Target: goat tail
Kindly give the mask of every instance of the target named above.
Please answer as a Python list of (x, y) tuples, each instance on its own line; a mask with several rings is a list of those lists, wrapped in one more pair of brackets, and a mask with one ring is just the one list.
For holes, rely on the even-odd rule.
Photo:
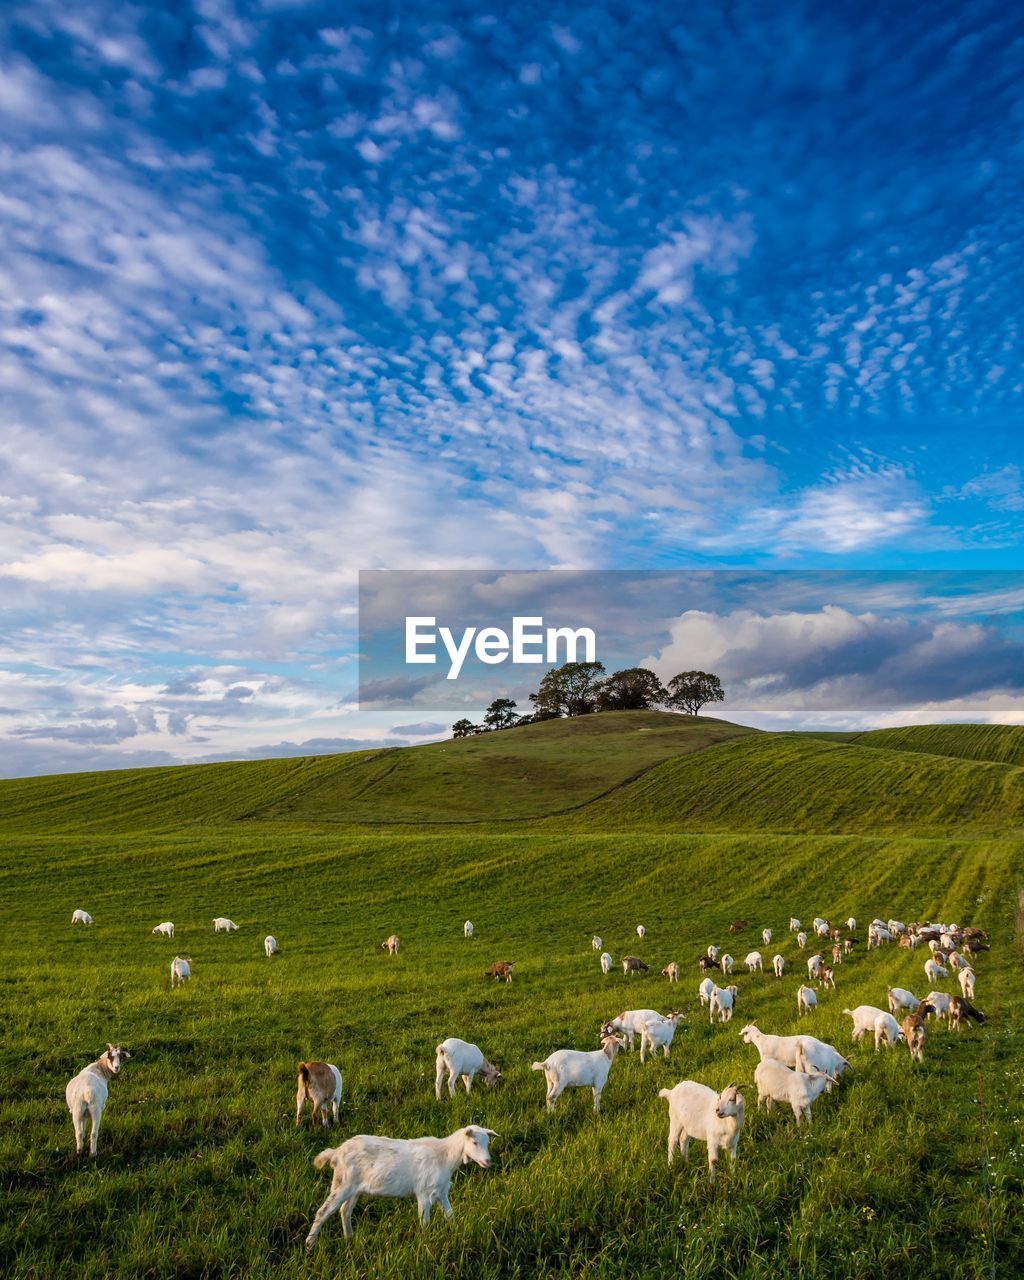
[(666, 1088), (659, 1089), (659, 1097), (670, 1098), (672, 1091)]
[(546, 1070), (546, 1062), (541, 1061), (532, 1063), (531, 1068), (533, 1070), (538, 1070), (542, 1071)]
[(313, 1164), (316, 1169), (321, 1169), (329, 1163), (333, 1165), (334, 1158), (337, 1150), (336, 1148), (328, 1148), (320, 1151), (314, 1159)]

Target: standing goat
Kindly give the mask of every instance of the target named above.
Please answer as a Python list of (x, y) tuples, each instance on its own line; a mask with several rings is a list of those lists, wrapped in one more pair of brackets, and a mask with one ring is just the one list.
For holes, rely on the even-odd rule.
[(170, 969), (171, 987), (181, 986), (191, 978), (191, 963), (190, 958), (177, 956), (171, 962)]
[(668, 1164), (672, 1166), (677, 1146), (688, 1163), (689, 1144), (694, 1138), (707, 1144), (710, 1182), (714, 1182), (718, 1156), (727, 1150), (734, 1164), (744, 1119), (745, 1107), (741, 1085), (731, 1083), (720, 1094), (696, 1081), (682, 1081), (671, 1089), (660, 1089), (659, 1096), (668, 1099), (669, 1113)]
[(305, 1242), (307, 1251), (311, 1251), (325, 1220), (340, 1210), (345, 1238), (352, 1238), (352, 1213), (360, 1195), (380, 1197), (416, 1197), (422, 1226), (428, 1225), (432, 1206), (437, 1203), (446, 1217), (452, 1217), (449, 1195), (453, 1175), (460, 1165), (472, 1162), (483, 1168), (490, 1168), (489, 1138), (498, 1135), (492, 1130), (470, 1124), (445, 1138), (427, 1137), (405, 1140), (365, 1135), (354, 1136), (336, 1148), (323, 1150), (314, 1159), (314, 1167), (319, 1169), (330, 1163), (333, 1172), (330, 1194), (317, 1212)]
[(96, 1157), (99, 1130), (108, 1095), (108, 1081), (119, 1074), (123, 1062), (132, 1057), (124, 1048), (109, 1044), (101, 1057), (85, 1067), (67, 1083), (65, 1095), (75, 1131), (76, 1154), (82, 1155), (87, 1119), (91, 1121), (89, 1144), (90, 1155)]
[(488, 1061), (476, 1045), (454, 1037), (450, 1037), (436, 1047), (435, 1093), (437, 1100), (441, 1100), (444, 1075), (448, 1076), (449, 1096), (455, 1096), (457, 1081), (461, 1076), (467, 1095), (471, 1092), (472, 1081), (478, 1073), (489, 1089), (502, 1078), (499, 1069)]
[(602, 1035), (602, 1048), (592, 1052), (569, 1050), (555, 1051), (544, 1060), (532, 1063), (532, 1069), (544, 1072), (547, 1084), (546, 1109), (550, 1113), (562, 1092), (568, 1087), (589, 1087), (593, 1090), (594, 1112), (599, 1114), (601, 1095), (606, 1084), (611, 1065), (619, 1049), (623, 1047), (625, 1041), (616, 1035)]
[[(313, 1126), (319, 1123), (324, 1127), (338, 1122), (340, 1104), (342, 1096), (342, 1077), (339, 1069), (333, 1064), (319, 1061), (299, 1062), (296, 1101), (296, 1126), (301, 1125), (304, 1108), (307, 1102), (311, 1105)], [(328, 1118), (328, 1107), (331, 1111), (331, 1119)]]
[(399, 953), (400, 943), (399, 937), (393, 933), (380, 944), (381, 949), (385, 949), (390, 956), (395, 956)]
[(279, 949), (276, 938), (272, 935), (266, 935), (264, 942), (265, 953), (268, 958), (277, 953)]

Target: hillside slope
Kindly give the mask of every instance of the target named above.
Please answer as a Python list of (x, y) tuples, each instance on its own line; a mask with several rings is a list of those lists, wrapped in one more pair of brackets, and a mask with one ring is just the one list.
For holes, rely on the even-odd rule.
[(591, 829), (618, 830), (645, 827), (679, 830), (851, 833), (876, 832), (937, 833), (967, 827), (984, 830), (1013, 830), (1024, 824), (1024, 769), (996, 763), (951, 758), (787, 735), (765, 734), (664, 764), (576, 815), (574, 821)]
[(977, 724), (936, 724), (875, 730), (852, 736), (850, 740), (864, 746), (901, 750), (1024, 766), (1024, 726)]
[(98, 772), (0, 781), (0, 831), (164, 831), (194, 825), (209, 826), (247, 821), (283, 820), (305, 824), (451, 822), (520, 819), (540, 816), (585, 803), (667, 759), (758, 731), (717, 719), (640, 711), (597, 715), (570, 721), (551, 721), (473, 738), (412, 747), (324, 756)]

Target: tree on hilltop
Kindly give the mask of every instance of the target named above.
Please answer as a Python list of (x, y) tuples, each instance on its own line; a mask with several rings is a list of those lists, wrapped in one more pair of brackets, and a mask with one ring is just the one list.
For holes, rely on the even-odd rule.
[(637, 667), (616, 671), (600, 685), (597, 695), (597, 711), (650, 709), (668, 700), (669, 695), (656, 675), (648, 669)]
[(698, 715), (702, 707), (710, 703), (724, 701), (725, 694), (718, 676), (711, 673), (699, 671), (688, 671), (676, 675), (666, 683), (669, 694), (669, 705), (694, 716)]
[(599, 689), (605, 669), (601, 662), (572, 662), (551, 670), (542, 678), (538, 692), (530, 695), (530, 700), (535, 706), (535, 719), (542, 719), (589, 714), (596, 710)]
[(470, 720), (464, 718), (459, 720), (452, 725), (452, 729), (453, 737), (457, 739), (472, 736), (479, 731), (479, 727)]
[(513, 727), (523, 719), (515, 711), (517, 704), (514, 700), (506, 698), (497, 698), (488, 706), (483, 719), (486, 726), (493, 730), (498, 730)]

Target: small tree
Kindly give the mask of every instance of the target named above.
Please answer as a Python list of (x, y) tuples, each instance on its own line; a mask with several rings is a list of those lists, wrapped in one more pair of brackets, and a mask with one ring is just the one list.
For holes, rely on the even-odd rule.
[(484, 722), (490, 729), (497, 730), (512, 727), (518, 723), (520, 719), (515, 710), (517, 703), (513, 700), (506, 698), (498, 698), (493, 701), (487, 709), (484, 716)]
[(705, 704), (724, 701), (725, 694), (718, 676), (711, 673), (699, 671), (689, 671), (678, 674), (667, 682), (667, 688), (670, 695), (669, 704), (692, 715), (696, 716)]
[(452, 725), (452, 729), (453, 737), (457, 739), (471, 736), (478, 732), (478, 726), (466, 718), (459, 720)]
[(534, 719), (542, 719), (589, 714), (597, 709), (597, 694), (605, 668), (601, 662), (573, 662), (551, 670), (542, 678), (538, 692), (529, 696), (536, 709)]
[(654, 673), (645, 668), (631, 668), (615, 672), (602, 683), (597, 694), (597, 709), (601, 711), (649, 709), (667, 700), (669, 696)]

